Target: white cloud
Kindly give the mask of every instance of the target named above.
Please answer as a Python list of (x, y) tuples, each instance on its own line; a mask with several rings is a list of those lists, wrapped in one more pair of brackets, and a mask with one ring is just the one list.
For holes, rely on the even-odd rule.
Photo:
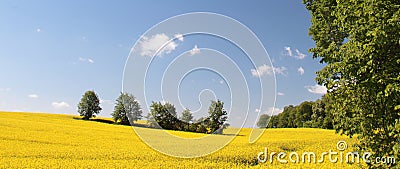
[(95, 63), (94, 62), (94, 60), (90, 58), (84, 58), (80, 57), (77, 59), (81, 62)]
[(304, 59), (306, 56), (306, 54), (302, 53), (297, 49), (294, 50), (296, 54), (294, 54), (293, 49), (291, 47), (287, 46), (284, 47), (284, 52), (283, 54), (287, 56), (293, 57), (297, 59)]
[(55, 109), (62, 109), (70, 107), (71, 106), (67, 103), (62, 101), (63, 102), (52, 102), (51, 106), (52, 105)]
[(270, 115), (277, 115), (283, 112), (283, 109), (279, 108), (274, 107), (276, 108), (271, 107), (266, 110), (268, 111), (265, 111), (265, 114)]
[(41, 29), (39, 28), (37, 28), (36, 31), (37, 32), (39, 33), (40, 31), (41, 33)]
[(292, 53), (291, 47), (285, 46), (284, 49), (286, 53), (286, 55), (291, 56), (293, 56), (293, 51)]
[[(160, 47), (164, 47), (157, 53), (157, 56), (161, 56), (166, 53), (167, 54), (172, 52), (178, 45), (178, 44), (173, 41), (169, 41), (171, 40), (168, 36), (163, 33), (164, 34), (157, 34), (152, 36), (151, 38), (144, 36), (141, 39), (141, 41), (139, 41), (139, 45), (141, 50), (141, 56), (147, 56), (151, 57), (158, 51)], [(163, 45), (167, 44), (166, 45), (166, 46)]]
[(285, 94), (281, 92), (277, 92), (277, 95), (280, 96), (284, 96)]
[(114, 101), (110, 100), (100, 100), (100, 104), (114, 104)]
[(306, 55), (302, 53), (297, 49), (294, 51), (296, 51), (296, 55), (295, 58), (298, 59), (304, 59)]
[(0, 88), (0, 92), (7, 92), (11, 90), (11, 88)]
[(315, 94), (320, 94), (322, 95), (327, 93), (327, 88), (324, 86), (322, 86), (317, 84), (313, 86), (305, 86), (305, 89), (306, 87), (308, 91)]
[(37, 94), (31, 94), (27, 96), (30, 98), (31, 98), (35, 99), (39, 97)]
[(304, 69), (301, 67), (300, 67), (296, 70), (301, 74), (299, 75), (303, 75), (304, 73)]
[(170, 103), (167, 101), (163, 100), (159, 102), (163, 105), (165, 105), (166, 103)]
[(193, 49), (190, 50), (190, 54), (193, 55), (200, 53), (200, 50), (197, 46), (196, 44)]
[(284, 67), (276, 67), (268, 66), (264, 64), (265, 65), (262, 65), (258, 67), (256, 68), (258, 69), (251, 69), (251, 72), (253, 76), (258, 77), (259, 77), (265, 74), (270, 75), (272, 75), (274, 71), (277, 74), (285, 75), (287, 74), (286, 71), (287, 69)]
[(183, 42), (184, 40), (184, 38), (182, 34), (176, 34), (173, 36), (179, 40), (179, 41)]

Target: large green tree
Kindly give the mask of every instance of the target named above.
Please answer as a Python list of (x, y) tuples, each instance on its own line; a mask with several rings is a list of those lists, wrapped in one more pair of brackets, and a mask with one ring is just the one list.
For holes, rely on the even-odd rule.
[[(359, 150), (371, 152), (373, 157), (394, 156), (400, 159), (399, 149), (400, 145), (399, 133), (400, 129), (400, 56), (400, 0), (395, 0), (304, 0), (305, 7), (310, 11), (312, 18), (312, 25), (308, 31), (317, 45), (310, 50), (314, 58), (318, 58), (327, 65), (317, 73), (317, 83), (327, 86), (328, 92), (326, 96), (330, 103), (325, 108), (334, 116), (334, 127), (336, 131), (350, 136), (357, 135), (360, 142), (357, 146)], [(375, 164), (372, 160), (371, 167), (382, 167), (382, 164)], [(390, 164), (383, 167), (389, 167), (395, 164)]]
[(193, 121), (193, 117), (194, 118), (192, 114), (189, 109), (186, 108), (182, 113), (182, 115), (180, 119), (181, 121), (178, 123), (182, 124), (180, 126), (183, 130), (188, 131), (190, 131), (190, 125)]
[(81, 117), (82, 115), (84, 120), (87, 120), (92, 117), (95, 117), (102, 109), (100, 106), (100, 102), (99, 98), (95, 92), (93, 91), (86, 91), (82, 97), (81, 100), (78, 105), (78, 113), (79, 113)]
[(130, 120), (133, 124), (133, 122), (138, 120), (142, 118), (142, 110), (139, 103), (132, 94), (125, 93), (121, 93), (119, 97), (117, 98), (113, 113), (111, 114), (115, 122), (118, 123), (126, 125), (130, 124)]
[(189, 109), (185, 109), (182, 113), (181, 121), (182, 119), (182, 121), (187, 123), (192, 122), (193, 118), (193, 116)]
[(177, 115), (175, 107), (171, 103), (167, 103), (163, 104), (160, 102), (152, 102), (151, 107), (150, 105), (151, 113), (151, 118), (149, 119), (153, 118), (154, 120), (154, 122), (156, 122), (158, 126), (164, 129), (178, 129), (179, 127)]
[(211, 132), (211, 133), (222, 134), (224, 126), (224, 124), (227, 119), (227, 112), (223, 109), (224, 104), (222, 101), (218, 100), (216, 101), (211, 101), (211, 104), (209, 108), (209, 123), (208, 127), (210, 128)]

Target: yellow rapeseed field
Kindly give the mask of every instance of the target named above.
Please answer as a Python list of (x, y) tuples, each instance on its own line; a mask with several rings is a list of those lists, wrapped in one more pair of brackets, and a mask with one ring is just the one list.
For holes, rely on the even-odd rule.
[[(260, 163), (256, 156), (267, 148), (269, 152), (284, 152), (288, 154), (292, 152), (302, 153), (311, 151), (318, 155), (329, 150), (338, 151), (336, 145), (337, 141), (346, 141), (349, 146), (344, 152), (352, 151), (351, 145), (356, 141), (347, 137), (338, 135), (333, 130), (313, 129), (268, 129), (256, 143), (248, 144), (248, 137), (251, 129), (242, 129), (237, 137), (228, 145), (219, 151), (207, 156), (196, 158), (178, 158), (165, 155), (154, 150), (141, 141), (130, 126), (123, 126), (92, 121), (74, 120), (74, 116), (49, 114), (0, 112), (0, 168), (355, 168), (362, 164), (348, 164), (344, 162), (331, 163), (325, 155), (325, 161), (321, 163), (300, 162), (296, 163), (289, 162), (285, 164), (278, 163), (276, 159), (271, 162)], [(170, 131), (174, 134), (186, 137), (198, 137), (203, 134)], [(155, 135), (154, 138), (164, 142), (168, 141)], [(155, 129), (142, 129), (146, 131)]]

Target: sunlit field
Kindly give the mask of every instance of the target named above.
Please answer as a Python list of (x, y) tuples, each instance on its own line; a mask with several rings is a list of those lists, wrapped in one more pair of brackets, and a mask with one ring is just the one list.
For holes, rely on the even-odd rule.
[[(346, 141), (349, 146), (344, 152), (350, 151), (355, 140), (347, 137), (338, 135), (332, 130), (314, 129), (303, 128), (299, 129), (268, 129), (260, 139), (254, 144), (248, 144), (248, 136), (251, 129), (243, 129), (235, 139), (227, 146), (213, 154), (198, 158), (187, 159), (171, 157), (160, 153), (154, 150), (141, 141), (130, 126), (116, 125), (93, 121), (76, 120), (76, 116), (32, 113), (18, 113), (0, 112), (0, 168), (254, 168), (357, 168), (360, 164), (334, 163), (330, 162), (326, 155), (324, 163), (292, 163), (282, 164), (277, 162), (276, 158), (271, 162), (260, 163), (257, 159), (257, 154), (267, 148), (269, 152), (285, 152), (289, 153), (294, 151), (300, 154), (304, 152), (311, 151), (318, 155), (329, 150), (338, 151), (335, 144), (341, 140)], [(186, 137), (200, 137), (204, 134), (170, 131), (174, 134)], [(154, 138), (162, 141), (169, 142), (155, 135)], [(156, 130), (147, 128), (143, 130)]]

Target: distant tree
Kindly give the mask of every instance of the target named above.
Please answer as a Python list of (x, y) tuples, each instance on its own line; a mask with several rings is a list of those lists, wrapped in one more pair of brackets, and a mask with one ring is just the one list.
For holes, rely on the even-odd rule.
[(272, 116), (271, 116), (267, 126), (267, 128), (277, 128), (278, 126), (277, 127), (278, 123), (278, 115), (274, 115)]
[(266, 128), (269, 120), (270, 120), (270, 116), (266, 114), (262, 114), (259, 119), (257, 123), (257, 126), (260, 128)]
[(175, 105), (173, 105), (169, 103), (161, 104), (161, 102), (152, 102), (152, 105), (150, 106), (151, 112), (152, 117), (154, 118), (155, 122), (157, 122), (158, 126), (164, 129), (177, 129), (178, 127), (178, 121), (179, 121), (176, 116), (177, 116), (176, 110), (174, 106)]
[(277, 118), (276, 127), (279, 128), (292, 128), (294, 127), (294, 123), (295, 119), (294, 115), (291, 113), (294, 108), (293, 104), (288, 106), (285, 106), (283, 112), (278, 115)]
[(313, 114), (311, 115), (312, 127), (316, 128), (333, 129), (333, 120), (332, 115), (330, 112), (326, 111), (325, 107), (327, 103), (326, 98), (325, 96), (322, 96), (322, 98), (315, 101), (312, 107)]
[(196, 123), (189, 123), (189, 126), (187, 131), (196, 132), (197, 132), (196, 129), (197, 131), (198, 124)]
[(181, 119), (179, 120), (182, 120), (178, 123), (181, 123), (180, 127), (184, 129), (186, 131), (190, 131), (190, 123), (193, 122), (193, 116), (190, 111), (189, 109), (185, 109), (182, 113)]
[(295, 116), (295, 126), (293, 127), (307, 127), (304, 124), (309, 121), (311, 121), (312, 110), (313, 102), (310, 102), (307, 101), (303, 102), (299, 105), (295, 107), (294, 112), (293, 112)]
[(142, 118), (142, 111), (139, 103), (132, 94), (125, 93), (121, 93), (119, 97), (117, 98), (116, 102), (117, 102), (115, 106), (113, 111), (112, 116), (115, 122), (118, 123), (126, 125), (130, 124), (130, 120), (133, 124), (133, 122), (138, 120)]
[(211, 133), (222, 134), (223, 126), (223, 125), (227, 119), (227, 113), (224, 109), (223, 107), (224, 103), (219, 100), (215, 101), (211, 101), (211, 104), (209, 108), (209, 115), (210, 123), (208, 127), (210, 128), (211, 132)]
[(201, 124), (199, 125), (197, 125), (197, 127), (196, 132), (201, 133), (208, 133), (207, 127), (205, 125)]
[(325, 103), (321, 100), (323, 99), (319, 99), (313, 104), (312, 109), (313, 114), (311, 116), (312, 123), (312, 127), (317, 128), (323, 126), (323, 123), (326, 115), (325, 110)]
[(150, 128), (161, 128), (156, 121), (151, 112), (149, 113), (144, 117), (147, 119), (147, 123)]
[(102, 109), (100, 106), (100, 101), (97, 95), (94, 91), (86, 91), (82, 97), (81, 100), (78, 105), (78, 113), (79, 113), (81, 117), (82, 115), (84, 120), (87, 120), (92, 117), (95, 117)]
[(193, 116), (189, 109), (185, 109), (182, 113), (181, 121), (182, 120), (184, 122), (188, 123), (192, 121), (193, 120)]
[(206, 119), (207, 121), (207, 117), (201, 117), (196, 120), (194, 120), (194, 122), (199, 123), (201, 123), (205, 121)]
[(180, 127), (181, 126), (179, 122), (181, 121), (178, 118), (178, 117), (175, 106), (172, 104), (168, 102), (167, 102), (163, 105), (167, 113), (165, 121), (172, 126), (168, 129), (181, 130)]

